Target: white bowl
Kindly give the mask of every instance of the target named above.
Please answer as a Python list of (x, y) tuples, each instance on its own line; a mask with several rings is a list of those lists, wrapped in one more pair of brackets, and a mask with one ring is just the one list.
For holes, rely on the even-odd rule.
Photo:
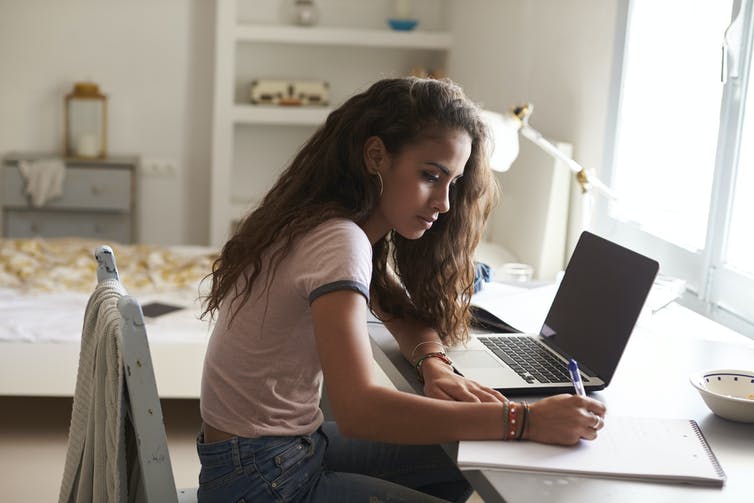
[(696, 388), (707, 405), (716, 415), (728, 419), (741, 422), (754, 423), (754, 371), (727, 369), (718, 369), (698, 372), (690, 376), (691, 384)]

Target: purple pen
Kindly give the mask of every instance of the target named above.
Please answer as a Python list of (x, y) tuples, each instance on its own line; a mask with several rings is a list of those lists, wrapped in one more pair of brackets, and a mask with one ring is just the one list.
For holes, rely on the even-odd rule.
[(572, 382), (577, 394), (581, 396), (586, 396), (586, 394), (577, 363), (574, 359), (570, 359), (568, 364), (568, 368), (571, 378)]

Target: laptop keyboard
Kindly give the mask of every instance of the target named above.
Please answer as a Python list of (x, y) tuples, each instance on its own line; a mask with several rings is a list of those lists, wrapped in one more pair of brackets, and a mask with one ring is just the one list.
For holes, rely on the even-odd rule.
[(530, 337), (477, 337), (481, 342), (520, 376), (528, 382), (552, 383), (569, 382), (570, 378), (565, 363), (557, 358), (549, 351)]

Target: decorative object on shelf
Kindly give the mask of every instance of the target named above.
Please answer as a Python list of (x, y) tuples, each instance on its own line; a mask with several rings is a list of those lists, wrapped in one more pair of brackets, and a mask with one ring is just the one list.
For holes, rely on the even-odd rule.
[(410, 70), (408, 75), (421, 78), (425, 78), (440, 79), (447, 77), (447, 72), (443, 68), (437, 69), (429, 69), (422, 67), (414, 67)]
[(391, 18), (387, 20), (388, 24), (393, 30), (400, 31), (410, 31), (414, 29), (418, 23), (418, 21), (413, 19), (397, 19)]
[(293, 19), (294, 23), (300, 26), (313, 26), (319, 21), (319, 9), (313, 0), (295, 0), (294, 7), (294, 12)]
[(250, 91), (250, 100), (252, 104), (259, 105), (302, 106), (325, 106), (329, 104), (329, 83), (325, 81), (313, 80), (300, 80), (292, 81), (286, 80), (258, 79), (251, 82)]
[(411, 31), (417, 26), (418, 20), (412, 17), (412, 8), (410, 0), (394, 0), (394, 15), (386, 21), (392, 30), (401, 31)]
[(64, 126), (65, 156), (70, 157), (93, 158), (102, 158), (106, 157), (107, 103), (107, 96), (101, 93), (97, 84), (90, 82), (76, 82), (72, 91), (65, 96), (65, 121)]

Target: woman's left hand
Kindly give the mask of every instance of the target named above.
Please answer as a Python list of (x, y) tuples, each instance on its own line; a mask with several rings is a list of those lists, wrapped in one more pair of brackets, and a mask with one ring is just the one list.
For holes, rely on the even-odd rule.
[(454, 373), (452, 368), (444, 362), (436, 358), (429, 358), (422, 363), (421, 371), (425, 382), (424, 389), (424, 394), (428, 397), (455, 401), (474, 402), (503, 402), (508, 400), (502, 394), (495, 389), (480, 385), (476, 382)]

